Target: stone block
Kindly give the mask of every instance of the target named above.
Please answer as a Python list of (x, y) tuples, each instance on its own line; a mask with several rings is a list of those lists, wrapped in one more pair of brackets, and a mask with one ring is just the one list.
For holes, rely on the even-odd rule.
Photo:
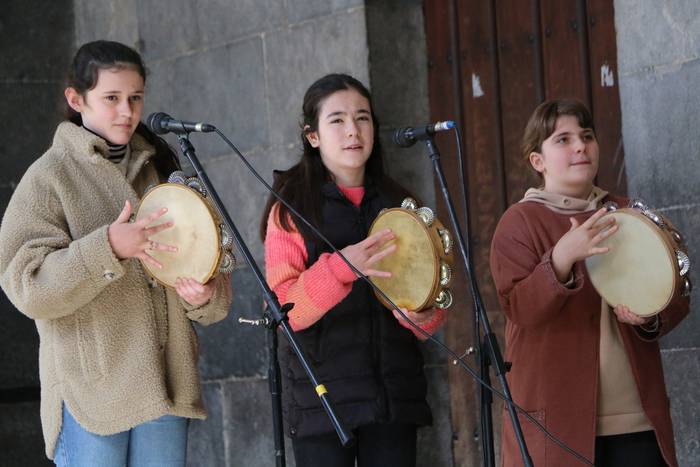
[(0, 142), (0, 185), (7, 186), (18, 183), (28, 166), (43, 154), (51, 144), (56, 126), (61, 119), (60, 110), (63, 100), (63, 86), (55, 82), (32, 84), (10, 84), (0, 83), (0, 94), (2, 101), (0, 108), (0, 120), (4, 122), (6, 135), (18, 135), (13, 138), (3, 138)]
[[(368, 0), (366, 7), (371, 83), (374, 111), (380, 122), (380, 136), (387, 173), (407, 188), (427, 206), (435, 208), (434, 173), (424, 145), (419, 143), (410, 148), (397, 148), (392, 139), (394, 131), (399, 128), (427, 123), (430, 117), (427, 83), (427, 56), (422, 2), (413, 0), (409, 1), (392, 0), (388, 1)], [(400, 7), (402, 14), (395, 14)], [(396, 78), (400, 70), (401, 79)]]
[[(438, 365), (442, 365), (451, 360), (445, 352), (436, 344), (429, 340), (420, 343), (422, 351), (425, 365), (429, 367)], [(438, 340), (444, 343), (445, 341), (445, 333), (443, 328), (434, 334), (434, 337)]]
[[(424, 144), (419, 143), (409, 148), (398, 148), (392, 141), (393, 133), (399, 126), (379, 130), (384, 158), (385, 170), (388, 175), (407, 189), (418, 198), (422, 206), (427, 206), (436, 211), (436, 198), (437, 194), (435, 189), (436, 175)], [(450, 232), (454, 231), (445, 212), (440, 219)], [(416, 125), (422, 122), (427, 125), (427, 116), (421, 119), (415, 118)], [(450, 194), (457, 193), (458, 186), (451, 187)], [(413, 126), (408, 118), (403, 126)], [(458, 199), (454, 199), (456, 206), (460, 206)]]
[(343, 11), (354, 7), (359, 7), (364, 5), (364, 0), (287, 0), (289, 23), (295, 23), (316, 17), (338, 13), (342, 14)]
[(661, 348), (666, 349), (675, 349), (696, 348), (700, 347), (700, 336), (697, 331), (700, 326), (700, 305), (697, 300), (700, 293), (700, 255), (700, 245), (697, 240), (700, 236), (700, 205), (695, 205), (691, 207), (681, 207), (673, 209), (661, 209), (661, 213), (668, 217), (682, 233), (688, 243), (688, 251), (691, 261), (690, 280), (695, 287), (691, 294), (690, 304), (691, 310), (689, 314), (680, 324), (661, 340)]
[(262, 294), (250, 268), (242, 268), (234, 271), (232, 278), (234, 298), (228, 317), (224, 320), (209, 326), (197, 326), (200, 346), (200, 357), (199, 366), (201, 377), (206, 380), (236, 377), (255, 377), (265, 375), (267, 371), (268, 355), (266, 344), (266, 327), (238, 324), (238, 317), (257, 319), (261, 317), (262, 307)]
[(667, 390), (671, 403), (671, 412), (674, 428), (677, 455), (680, 466), (687, 467), (700, 465), (700, 408), (700, 394), (697, 389), (697, 382), (700, 378), (700, 350), (696, 347), (690, 349), (662, 352)]
[(700, 114), (700, 95), (694, 90), (700, 68), (700, 59), (683, 65), (673, 72), (637, 74), (623, 77), (620, 84), (626, 166), (629, 195), (645, 199), (651, 206), (662, 207), (700, 202), (700, 186), (697, 182), (697, 175), (700, 171), (700, 139), (696, 138), (696, 123)]
[(0, 290), (0, 309), (3, 313), (3, 325), (0, 329), (0, 354), (4, 356), (0, 361), (0, 389), (23, 387), (39, 387), (38, 353), (39, 345), (39, 340), (34, 321), (23, 315), (13, 307), (3, 292)]
[[(264, 207), (268, 197), (268, 192), (253, 176), (243, 164), (236, 155), (231, 154), (207, 163), (205, 167), (215, 187), (219, 188), (220, 195), (238, 229), (241, 233), (258, 264), (263, 269), (264, 263), (263, 244), (259, 234), (259, 229)], [(251, 164), (270, 185), (272, 181), (272, 170), (279, 168), (286, 169), (298, 160), (299, 152), (295, 149), (284, 146), (274, 146), (272, 147), (259, 147), (244, 154)], [(244, 260), (239, 256), (242, 265)]]
[[(224, 385), (224, 408), (226, 416), (224, 424), (224, 435), (227, 447), (227, 465), (254, 467), (260, 467), (274, 465), (275, 461), (272, 422), (272, 412), (267, 379), (246, 379), (248, 380), (227, 381)], [(285, 448), (288, 467), (294, 467), (291, 445), (287, 439)]]
[[(427, 70), (427, 52), (422, 2), (393, 0), (369, 0), (366, 4), (367, 30), (369, 50), (370, 72), (374, 109), (383, 126), (409, 126), (428, 119), (429, 113)], [(400, 7), (402, 14), (395, 14)]]
[[(259, 36), (247, 40), (168, 60), (148, 63), (151, 74), (149, 78), (144, 118), (152, 112), (163, 111), (175, 118), (190, 121), (205, 121), (216, 126), (244, 152), (267, 142), (267, 130), (262, 42)], [(199, 157), (203, 162), (213, 157), (232, 152), (216, 134), (193, 134), (191, 140)], [(166, 139), (175, 147), (179, 149), (176, 138), (170, 134)]]
[[(452, 431), (450, 413), (450, 399), (447, 368), (443, 365), (426, 368), (426, 375), (428, 379), (428, 399), (433, 415), (433, 424), (429, 427), (423, 427), (418, 430), (417, 447), (417, 466), (433, 466), (450, 467), (454, 465), (452, 450)], [(465, 394), (464, 397), (472, 397)]]
[(101, 1), (77, 0), (74, 3), (75, 17), (75, 49), (87, 42), (103, 39), (121, 42), (133, 48), (140, 49), (138, 20), (143, 14), (140, 8), (138, 0), (105, 0)]
[(27, 402), (16, 404), (0, 404), (0, 446), (4, 446), (0, 451), (0, 464), (4, 467), (49, 467), (55, 464), (46, 458), (45, 449), (39, 415), (39, 402)]
[(188, 432), (187, 463), (188, 467), (215, 466), (231, 465), (226, 463), (225, 443), (223, 437), (224, 414), (223, 409), (224, 403), (222, 385), (218, 383), (206, 383), (202, 386), (204, 403), (209, 416), (204, 420), (190, 420)]
[(5, 211), (13, 192), (13, 187), (10, 183), (0, 182), (0, 219), (1, 219)]
[[(138, 16), (139, 33), (142, 40), (144, 56), (149, 60), (169, 58), (183, 54), (203, 51), (210, 47), (232, 42), (246, 36), (277, 28), (286, 23), (286, 2), (282, 0), (237, 0), (233, 1), (215, 0), (208, 0), (193, 2), (186, 0), (177, 0), (168, 2), (167, 6), (156, 0), (140, 0), (140, 12)], [(247, 67), (247, 63), (239, 62), (240, 66)]]
[(286, 28), (274, 31), (265, 37), (266, 64), (266, 78), (271, 140), (272, 144), (283, 144), (296, 143), (299, 137), (302, 102), (305, 91), (316, 80), (326, 74), (334, 72), (349, 73), (367, 85), (369, 74), (367, 41), (364, 9), (359, 9), (319, 18)]
[(700, 44), (700, 4), (694, 0), (684, 0), (669, 2), (658, 2), (652, 1), (640, 2), (633, 0), (616, 0), (614, 3), (617, 38), (619, 71), (621, 75), (635, 72), (648, 67), (666, 66), (696, 58)]
[(73, 25), (73, 2), (69, 0), (60, 0), (48, 2), (28, 2), (20, 0), (5, 0), (3, 4), (0, 20), (0, 82), (9, 81), (45, 82), (49, 80), (62, 80), (66, 76), (72, 53)]

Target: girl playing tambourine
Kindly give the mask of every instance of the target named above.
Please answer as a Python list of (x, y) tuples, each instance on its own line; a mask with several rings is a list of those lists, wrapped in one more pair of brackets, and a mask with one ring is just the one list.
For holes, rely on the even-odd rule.
[[(676, 467), (673, 433), (658, 344), (658, 339), (673, 329), (688, 312), (688, 299), (679, 298), (654, 318), (641, 318), (622, 304), (611, 309), (601, 298), (590, 283), (582, 262), (587, 257), (606, 253), (608, 249), (598, 244), (617, 230), (612, 217), (601, 219), (606, 211), (601, 204), (610, 200), (626, 206), (627, 201), (604, 191), (594, 185), (599, 163), (599, 149), (590, 112), (580, 102), (554, 99), (538, 106), (528, 122), (523, 140), (524, 157), (543, 180), (543, 186), (528, 190), (524, 198), (506, 211), (497, 226), (492, 243), (490, 263), (500, 302), (506, 317), (506, 359), (513, 364), (508, 376), (514, 401), (569, 446), (600, 466)], [(573, 457), (548, 439), (530, 421), (522, 421), (525, 438), (535, 466), (568, 466), (577, 463)], [(508, 419), (504, 418), (502, 454), (504, 467), (522, 465), (519, 450)]]
[[(431, 413), (426, 401), (426, 382), (417, 336), (398, 313), (393, 314), (376, 299), (368, 285), (357, 278), (351, 269), (283, 206), (270, 197), (263, 219), (262, 234), (264, 239), (267, 278), (282, 303), (295, 303), (288, 319), (319, 378), (327, 388), (340, 418), (354, 434), (357, 442), (351, 450), (342, 447), (317, 397), (313, 387), (286, 341), (281, 345), (280, 354), (284, 388), (283, 401), (286, 432), (291, 438), (297, 465), (308, 467), (320, 466), (359, 467), (381, 466), (404, 467), (416, 466), (416, 427), (431, 423)], [(334, 74), (318, 79), (306, 92), (303, 104), (302, 142), (304, 150), (300, 162), (287, 171), (277, 174), (274, 186), (291, 205), (312, 221), (358, 270), (369, 276), (388, 276), (387, 272), (375, 269), (376, 262), (394, 251), (395, 246), (387, 244), (395, 237), (390, 230), (381, 231), (367, 237), (372, 222), (383, 208), (398, 206), (407, 193), (383, 173), (377, 126), (368, 91), (363, 84), (348, 75)], [(445, 310), (432, 309), (421, 313), (408, 313), (428, 333), (434, 333), (446, 319)]]
[(166, 210), (162, 209), (137, 222), (128, 222), (133, 208), (149, 185), (163, 181), (179, 164), (167, 145), (140, 122), (144, 99), (145, 69), (138, 53), (121, 43), (98, 41), (84, 44), (74, 57), (65, 94), (68, 110), (67, 120), (57, 127), (52, 146), (26, 172), (12, 196), (0, 227), (0, 284), (15, 307), (35, 321), (40, 339), (41, 417), (47, 455), (59, 466), (185, 465), (188, 418), (205, 418), (197, 366), (197, 340), (191, 321), (208, 324), (225, 318), (231, 300), (230, 283), (225, 275), (203, 285), (189, 278), (179, 278), (176, 290), (164, 288), (148, 277), (138, 259), (160, 266), (150, 255), (153, 250), (174, 251), (175, 246), (151, 241), (149, 237), (173, 224), (157, 222)]

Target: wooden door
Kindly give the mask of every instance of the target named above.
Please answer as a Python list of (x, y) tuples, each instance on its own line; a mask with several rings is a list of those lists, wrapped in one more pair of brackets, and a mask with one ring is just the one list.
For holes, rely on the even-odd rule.
[[(425, 0), (424, 9), (428, 50), (430, 107), (433, 121), (451, 119), (457, 122), (462, 133), (462, 149), (465, 159), (464, 177), (469, 198), (468, 238), (473, 255), (474, 269), (491, 324), (503, 347), (504, 318), (500, 311), (488, 264), (490, 242), (497, 222), (506, 208), (520, 199), (526, 190), (538, 182), (520, 156), (520, 142), (527, 119), (539, 102), (551, 98), (577, 98), (589, 106), (593, 113), (600, 149), (601, 161), (597, 184), (605, 189), (624, 194), (626, 189), (621, 131), (613, 3), (608, 0)], [(455, 461), (458, 466), (481, 465), (477, 393), (475, 384), (462, 369), (452, 365), (449, 375)], [(454, 305), (446, 330), (446, 341), (451, 348), (462, 352), (474, 342), (471, 300), (462, 269), (457, 276)], [(462, 226), (468, 225), (462, 214), (456, 146), (450, 135), (440, 135), (437, 140), (452, 196), (457, 202)], [(497, 454), (499, 450), (502, 403), (495, 403), (493, 410)], [(438, 213), (446, 220), (442, 198), (438, 196)]]

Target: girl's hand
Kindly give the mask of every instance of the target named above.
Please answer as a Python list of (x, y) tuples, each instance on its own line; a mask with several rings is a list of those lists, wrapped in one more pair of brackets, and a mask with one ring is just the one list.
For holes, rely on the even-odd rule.
[(613, 308), (613, 311), (617, 317), (618, 321), (624, 323), (633, 325), (638, 326), (645, 324), (648, 320), (633, 313), (627, 306), (623, 305), (618, 305)]
[(380, 260), (396, 250), (395, 243), (385, 247), (386, 243), (396, 238), (391, 229), (385, 229), (375, 233), (364, 240), (355, 244), (347, 246), (340, 251), (351, 264), (366, 276), (383, 277), (391, 277), (391, 272), (372, 269), (372, 266)]
[[(421, 325), (426, 323), (432, 320), (436, 312), (436, 308), (432, 308), (421, 312), (412, 312), (407, 310), (406, 308), (400, 307), (401, 311), (414, 323), (420, 327)], [(405, 318), (396, 310), (391, 310), (396, 319), (405, 321)]]
[(148, 254), (146, 250), (177, 252), (177, 247), (160, 243), (150, 240), (150, 236), (173, 226), (173, 222), (167, 222), (149, 228), (147, 226), (167, 212), (167, 208), (163, 208), (133, 223), (128, 222), (132, 211), (131, 203), (127, 200), (123, 209), (118, 217), (108, 228), (108, 240), (117, 259), (123, 259), (135, 257), (147, 262), (157, 268), (162, 268), (161, 264)]
[(216, 287), (215, 280), (209, 280), (206, 284), (202, 284), (191, 278), (183, 278), (177, 277), (175, 284), (175, 288), (178, 295), (191, 305), (198, 307), (206, 304), (212, 297)]
[(600, 222), (597, 221), (606, 214), (606, 208), (601, 208), (581, 225), (574, 217), (570, 217), (571, 228), (556, 244), (552, 253), (552, 262), (556, 276), (561, 283), (566, 282), (573, 266), (576, 262), (591, 256), (605, 253), (609, 251), (609, 247), (600, 247), (596, 245), (616, 232), (618, 228), (615, 224), (615, 220), (612, 216)]

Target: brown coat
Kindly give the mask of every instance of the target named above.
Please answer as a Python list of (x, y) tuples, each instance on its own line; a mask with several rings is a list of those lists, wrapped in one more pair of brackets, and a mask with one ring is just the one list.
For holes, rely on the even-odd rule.
[[(550, 431), (569, 446), (592, 461), (594, 456), (596, 428), (596, 408), (601, 306), (601, 299), (590, 283), (582, 262), (574, 266), (575, 285), (567, 289), (557, 279), (552, 268), (551, 255), (554, 245), (570, 228), (569, 215), (557, 213), (539, 203), (525, 202), (511, 206), (499, 222), (492, 243), (490, 264), (502, 308), (507, 317), (506, 332), (506, 360), (514, 364), (507, 376), (514, 400)], [(668, 398), (666, 394), (658, 342), (658, 338), (673, 328), (688, 312), (689, 300), (680, 299), (660, 314), (661, 326), (658, 335), (650, 335), (635, 326), (618, 323), (640, 395), (643, 408), (656, 433), (665, 461), (672, 467), (677, 466)], [(576, 459), (548, 439), (530, 422), (520, 418), (531, 457), (536, 466), (565, 466), (580, 465)], [(504, 467), (522, 465), (519, 449), (506, 413), (504, 420), (502, 454)], [(592, 210), (575, 216), (580, 223), (591, 216)], [(621, 204), (626, 204), (624, 199), (609, 197)]]

